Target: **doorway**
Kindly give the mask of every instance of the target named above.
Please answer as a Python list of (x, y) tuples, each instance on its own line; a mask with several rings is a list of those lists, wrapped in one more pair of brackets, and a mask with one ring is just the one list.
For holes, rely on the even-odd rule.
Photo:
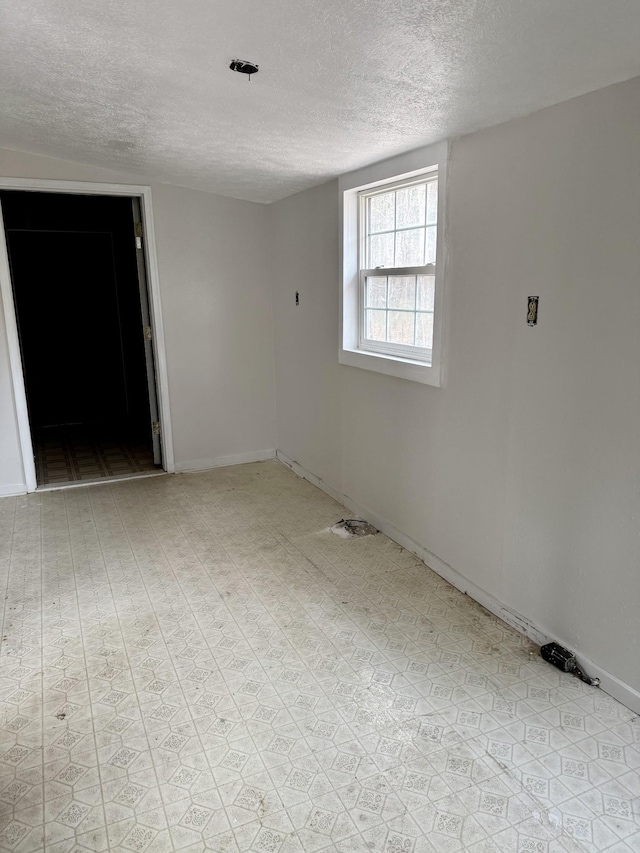
[(139, 197), (8, 190), (0, 190), (0, 194), (37, 487), (42, 488), (155, 473), (163, 470), (153, 334), (142, 235), (142, 212)]

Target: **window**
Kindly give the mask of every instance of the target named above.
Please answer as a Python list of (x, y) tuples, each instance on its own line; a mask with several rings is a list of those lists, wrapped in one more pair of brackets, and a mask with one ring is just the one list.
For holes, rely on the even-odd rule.
[(398, 184), (371, 192), (359, 192), (361, 230), (359, 269), (360, 284), (359, 301), (360, 326), (359, 345), (361, 349), (424, 361), (430, 364), (432, 360), (437, 235), (438, 177), (435, 171), (426, 179)]
[[(413, 152), (340, 178), (342, 223), (342, 257), (343, 263), (340, 362), (437, 386), (441, 384), (441, 358), (443, 295), (443, 189), (445, 185), (447, 146), (442, 145)], [(421, 159), (425, 166), (414, 168)]]

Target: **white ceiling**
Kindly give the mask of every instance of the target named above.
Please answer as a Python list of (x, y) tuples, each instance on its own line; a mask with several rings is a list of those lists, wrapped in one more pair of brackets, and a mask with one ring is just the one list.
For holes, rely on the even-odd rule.
[[(0, 83), (0, 146), (137, 172), (147, 178), (262, 202), (276, 200), (368, 163), (435, 141), (488, 126), (640, 74), (640, 0), (0, 0)], [(260, 71), (251, 81), (227, 68), (234, 57), (259, 63)]]

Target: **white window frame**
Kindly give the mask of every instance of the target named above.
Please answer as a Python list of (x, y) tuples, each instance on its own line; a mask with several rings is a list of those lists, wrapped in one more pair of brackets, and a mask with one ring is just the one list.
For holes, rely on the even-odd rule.
[[(341, 252), (340, 331), (339, 363), (439, 387), (443, 384), (442, 360), (445, 294), (447, 168), (449, 156), (449, 146), (447, 142), (419, 149), (345, 175), (339, 179)], [(436, 171), (438, 176), (437, 244), (436, 249), (433, 346), (429, 362), (429, 353), (420, 347), (414, 354), (405, 344), (398, 348), (386, 342), (372, 346), (371, 341), (363, 341), (364, 308), (363, 304), (364, 276), (359, 264), (363, 251), (364, 229), (361, 201), (362, 194), (375, 189), (391, 190), (402, 184), (428, 177)], [(430, 264), (426, 267), (394, 268), (392, 274), (434, 274)], [(389, 271), (378, 270), (379, 274), (389, 274)]]

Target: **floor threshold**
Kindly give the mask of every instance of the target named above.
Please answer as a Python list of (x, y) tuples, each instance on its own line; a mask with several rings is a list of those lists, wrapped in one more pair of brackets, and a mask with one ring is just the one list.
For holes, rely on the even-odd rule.
[(92, 479), (93, 480), (74, 481), (52, 484), (46, 484), (36, 487), (36, 493), (89, 486), (101, 485), (108, 483), (121, 482), (138, 479), (163, 476), (169, 473), (163, 470), (161, 471), (143, 472), (121, 476), (117, 475)]

